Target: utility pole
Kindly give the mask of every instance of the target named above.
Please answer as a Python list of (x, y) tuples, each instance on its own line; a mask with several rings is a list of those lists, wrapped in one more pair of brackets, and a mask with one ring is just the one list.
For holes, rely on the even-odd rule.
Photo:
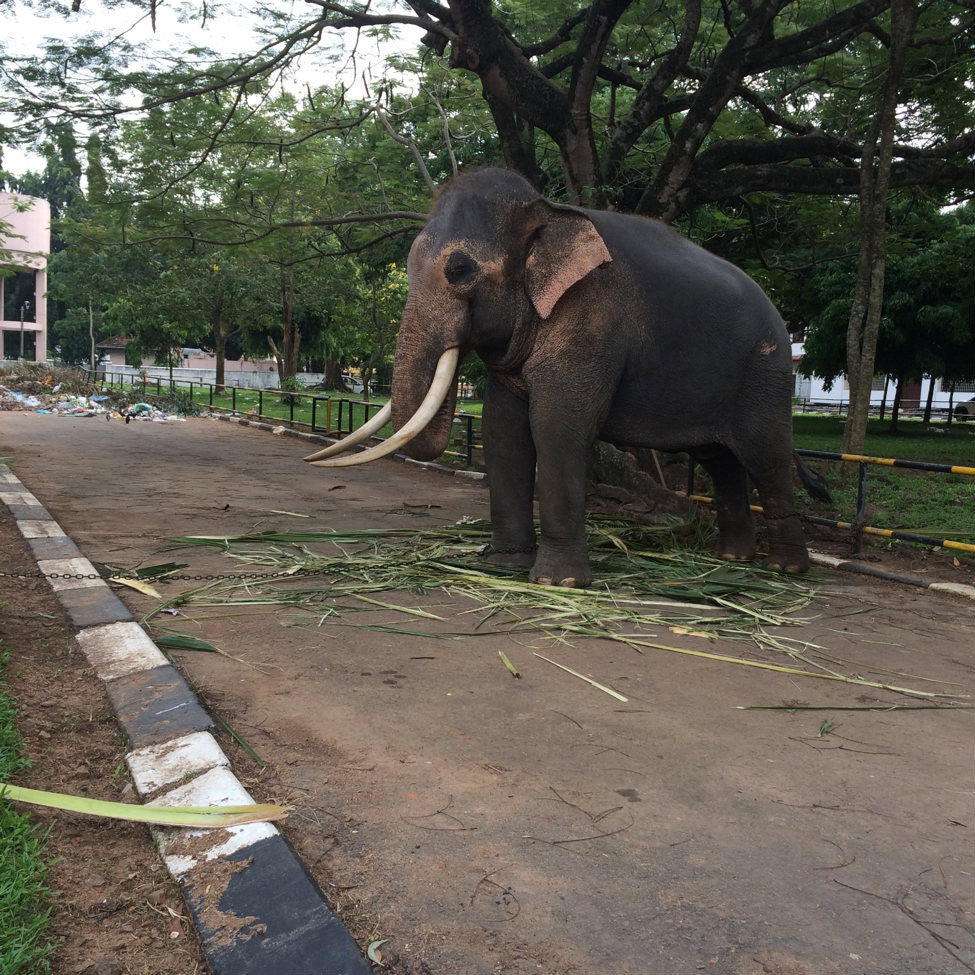
[(25, 299), (21, 304), (20, 313), (20, 351), (19, 356), (22, 362), (24, 358), (24, 329), (25, 313), (30, 307), (31, 303), (29, 299)]

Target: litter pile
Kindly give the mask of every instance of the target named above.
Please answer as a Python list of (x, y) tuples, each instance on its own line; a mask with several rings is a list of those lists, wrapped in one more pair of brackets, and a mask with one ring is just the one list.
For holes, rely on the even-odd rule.
[(0, 411), (32, 411), (43, 414), (53, 414), (75, 417), (105, 416), (107, 420), (120, 419), (129, 422), (134, 419), (156, 422), (170, 422), (185, 419), (174, 414), (166, 412), (151, 404), (143, 403), (115, 406), (108, 395), (60, 395), (56, 387), (48, 394), (27, 394), (0, 386)]
[(95, 385), (69, 370), (61, 369), (39, 371), (35, 368), (23, 373), (0, 373), (0, 411), (28, 411), (74, 417), (104, 416), (107, 420), (118, 419), (127, 423), (134, 419), (155, 422), (172, 422), (185, 419), (172, 411), (147, 402), (129, 403), (124, 394), (117, 391), (99, 391)]

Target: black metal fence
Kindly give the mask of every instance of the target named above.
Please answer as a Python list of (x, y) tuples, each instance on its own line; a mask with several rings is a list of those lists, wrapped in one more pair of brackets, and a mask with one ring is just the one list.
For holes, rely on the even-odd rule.
[[(204, 406), (211, 411), (246, 416), (259, 420), (280, 423), (326, 436), (339, 436), (351, 433), (382, 408), (385, 402), (350, 398), (322, 392), (249, 387), (181, 378), (134, 376), (130, 373), (99, 372), (88, 376), (93, 380), (111, 387), (128, 386), (141, 395), (173, 396), (177, 391), (199, 406)], [(478, 453), (483, 449), (480, 440), (480, 416), (461, 410), (455, 413), (455, 433), (451, 438), (451, 446), (445, 453), (472, 467), (476, 466)], [(468, 399), (471, 391), (467, 385), (457, 391)]]
[[(801, 457), (824, 459), (858, 465), (856, 514), (853, 522), (845, 522), (802, 513), (802, 519), (810, 523), (849, 531), (852, 553), (858, 553), (862, 545), (863, 536), (868, 535), (934, 546), (967, 553), (975, 553), (975, 545), (923, 534), (874, 527), (866, 524), (866, 510), (868, 494), (867, 473), (868, 465), (898, 468), (942, 474), (952, 474), (975, 478), (975, 467), (940, 464), (927, 462), (837, 453), (804, 449), (799, 449), (795, 452)], [(711, 504), (712, 498), (694, 494), (694, 472), (697, 466), (692, 460), (689, 465), (688, 482), (688, 495), (693, 501)], [(753, 505), (753, 510), (761, 512), (761, 508)]]

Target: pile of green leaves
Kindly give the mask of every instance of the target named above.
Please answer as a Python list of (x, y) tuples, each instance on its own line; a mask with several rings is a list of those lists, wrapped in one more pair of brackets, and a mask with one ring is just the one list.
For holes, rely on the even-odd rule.
[[(786, 649), (791, 641), (769, 634), (766, 628), (802, 625), (796, 614), (808, 605), (813, 592), (803, 581), (744, 565), (726, 563), (675, 540), (675, 532), (685, 532), (687, 527), (676, 521), (655, 525), (594, 518), (587, 525), (595, 581), (589, 589), (563, 589), (529, 583), (526, 570), (488, 565), (476, 557), (490, 538), (490, 528), (485, 522), (470, 522), (428, 531), (267, 532), (231, 537), (186, 537), (175, 540), (186, 544), (219, 546), (232, 558), (264, 572), (215, 582), (177, 597), (177, 601), (203, 605), (282, 605), (319, 619), (347, 623), (364, 610), (386, 609), (411, 619), (409, 626), (370, 622), (362, 625), (405, 634), (442, 637), (534, 631), (559, 638), (608, 637), (633, 643), (651, 627), (666, 627), (710, 638), (745, 639), (759, 647)], [(457, 623), (457, 612), (445, 616), (412, 606), (376, 599), (374, 594), (397, 591), (423, 596), (440, 592), (464, 600), (458, 616), (474, 618), (461, 634), (437, 624)]]
[[(592, 517), (586, 525), (595, 580), (589, 589), (556, 588), (529, 583), (526, 570), (491, 566), (476, 557), (490, 538), (490, 525), (476, 520), (421, 532), (407, 529), (322, 532), (264, 532), (231, 537), (196, 536), (171, 539), (182, 544), (215, 546), (251, 569), (210, 582), (160, 605), (145, 621), (172, 605), (221, 607), (286, 607), (297, 625), (344, 625), (414, 637), (457, 639), (503, 635), (534, 636), (558, 644), (580, 639), (605, 639), (626, 644), (638, 652), (653, 649), (751, 667), (890, 690), (926, 698), (941, 698), (941, 693), (915, 690), (843, 673), (847, 665), (822, 647), (787, 634), (807, 621), (798, 615), (810, 605), (815, 593), (804, 580), (762, 570), (757, 565), (726, 563), (702, 551), (703, 535), (696, 542), (680, 520), (655, 525)], [(714, 649), (717, 641), (735, 641), (735, 656)], [(451, 597), (446, 607), (440, 599), (418, 606), (418, 597), (437, 597)], [(667, 630), (667, 643), (660, 642), (660, 629)]]

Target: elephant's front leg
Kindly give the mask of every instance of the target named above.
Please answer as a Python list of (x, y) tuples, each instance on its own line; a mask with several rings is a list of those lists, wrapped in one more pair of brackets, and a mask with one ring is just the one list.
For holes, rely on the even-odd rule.
[(592, 580), (585, 526), (585, 504), (588, 463), (593, 439), (588, 432), (565, 425), (565, 410), (560, 408), (553, 423), (550, 416), (539, 417), (540, 410), (533, 409), (533, 426), (538, 454), (537, 488), (540, 522), (540, 537), (538, 553), (530, 573), (531, 581), (543, 584), (570, 587), (587, 587)]
[(527, 400), (519, 397), (494, 377), (489, 377), (482, 416), (482, 430), (490, 496), (492, 540), (482, 555), (484, 559), (494, 564), (530, 567), (535, 560), (536, 548), (533, 508), (535, 481), (536, 454), (530, 426)]

